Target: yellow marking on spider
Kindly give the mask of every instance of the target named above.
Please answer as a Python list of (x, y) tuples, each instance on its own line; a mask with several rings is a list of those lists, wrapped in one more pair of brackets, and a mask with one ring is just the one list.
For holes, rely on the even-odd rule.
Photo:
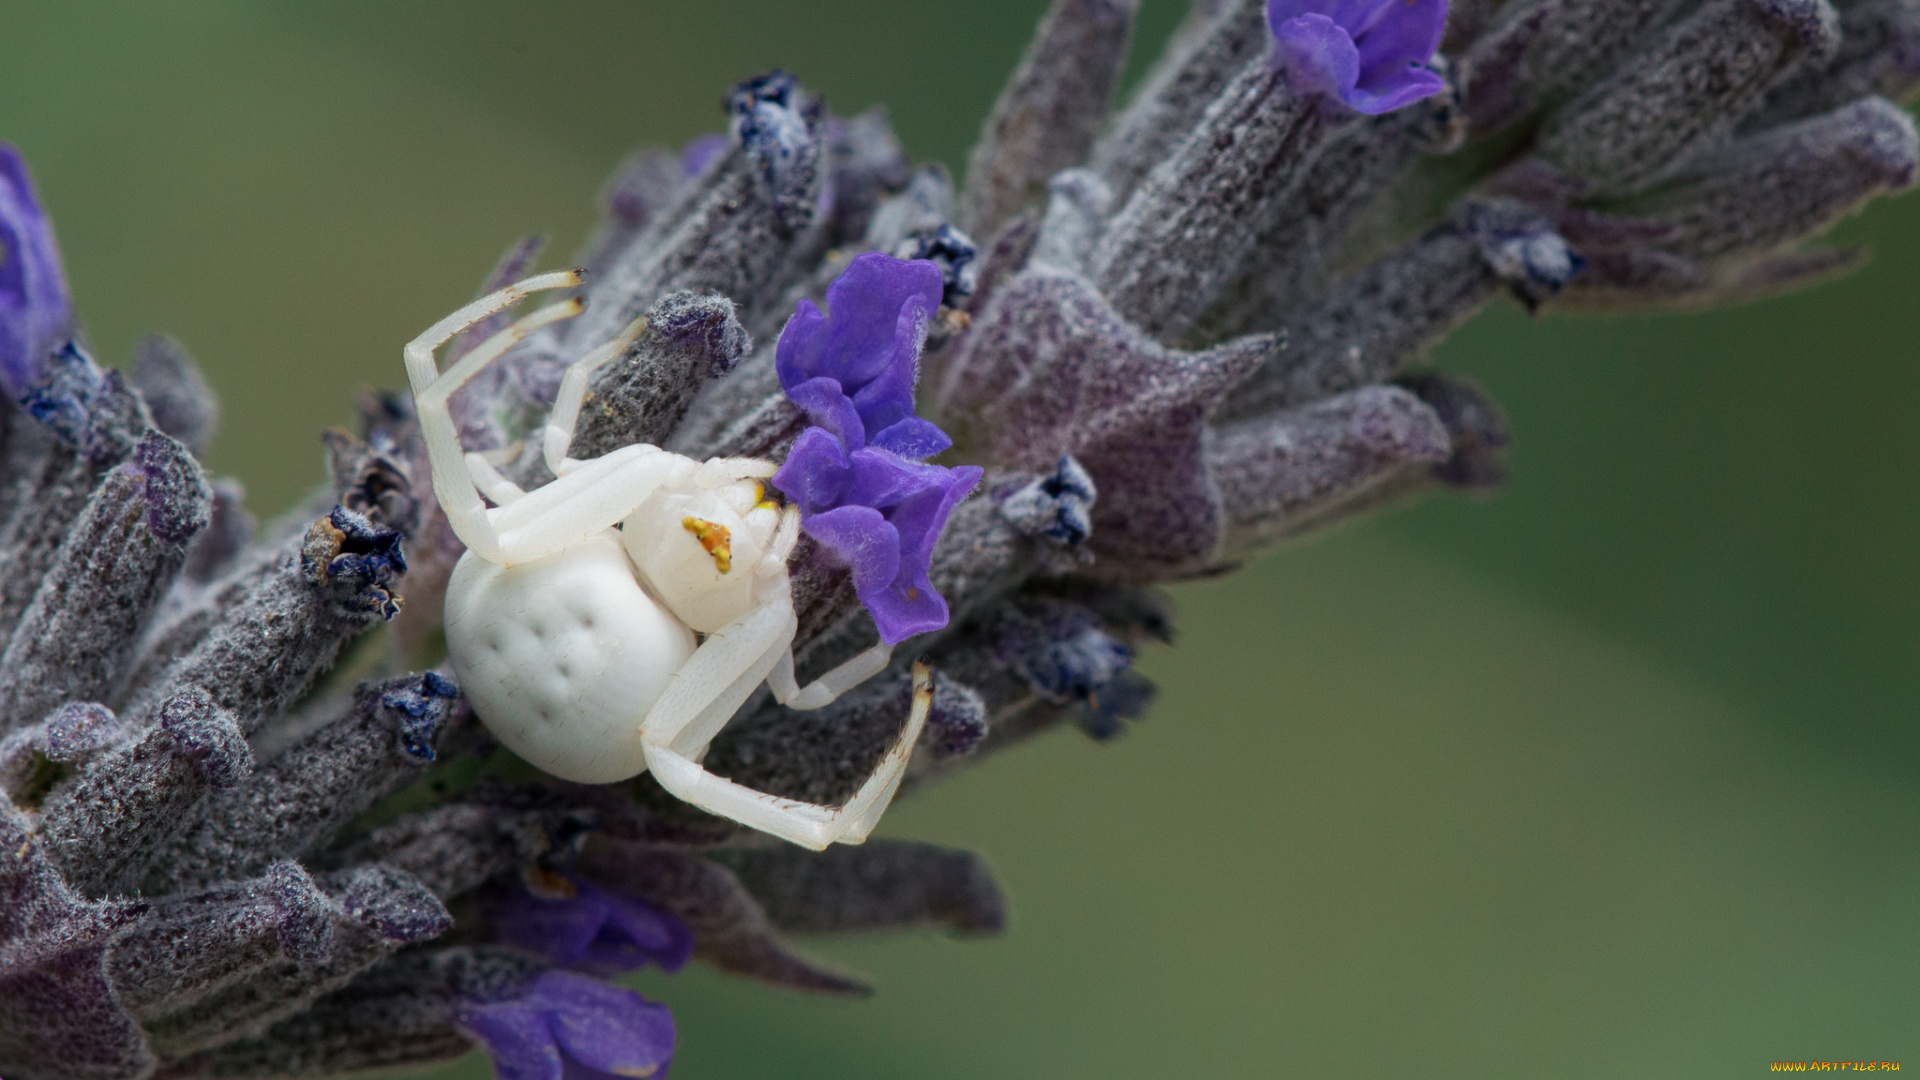
[(755, 492), (755, 501), (753, 509), (768, 509), (777, 511), (781, 508), (773, 499), (767, 496), (765, 487), (759, 480), (753, 481)]
[(691, 516), (683, 517), (682, 526), (697, 538), (703, 548), (713, 557), (717, 569), (722, 575), (730, 572), (731, 560), (730, 532), (725, 526)]

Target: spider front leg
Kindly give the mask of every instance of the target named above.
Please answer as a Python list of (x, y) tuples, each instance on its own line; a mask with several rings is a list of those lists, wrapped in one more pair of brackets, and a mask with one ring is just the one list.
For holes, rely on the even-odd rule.
[(566, 455), (573, 439), (579, 411), (585, 399), (589, 381), (596, 371), (624, 351), (645, 331), (649, 321), (644, 315), (633, 321), (615, 338), (592, 350), (573, 363), (564, 373), (542, 435), (543, 456), (550, 471), (558, 477), (579, 463)]
[(435, 492), (451, 527), (465, 545), (490, 561), (502, 562), (502, 551), (466, 459), (448, 405), (451, 395), (493, 360), (537, 328), (578, 314), (582, 307), (578, 299), (542, 308), (489, 338), (441, 374), (433, 354), (454, 335), (539, 291), (573, 287), (580, 283), (579, 272), (569, 271), (536, 276), (476, 300), (437, 322), (402, 350), (415, 401), (416, 413), (428, 451)]
[(774, 603), (759, 606), (710, 636), (682, 668), (642, 722), (641, 733), (649, 768), (664, 788), (685, 802), (817, 851), (836, 841), (857, 843), (865, 838), (897, 788), (924, 724), (931, 698), (930, 681), (923, 666), (916, 665), (914, 698), (904, 730), (865, 783), (846, 804), (836, 809), (768, 795), (705, 771), (695, 759), (786, 651), (795, 625), (790, 605)]

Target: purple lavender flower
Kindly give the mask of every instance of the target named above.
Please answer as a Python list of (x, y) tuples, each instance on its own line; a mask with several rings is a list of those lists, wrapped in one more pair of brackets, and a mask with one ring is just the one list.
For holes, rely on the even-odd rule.
[(29, 173), (16, 147), (0, 142), (0, 376), (10, 396), (17, 398), (37, 380), (44, 358), (71, 321), (71, 310), (63, 269), (50, 224), (39, 203)]
[(504, 941), (565, 966), (605, 974), (635, 970), (651, 962), (669, 972), (676, 972), (690, 959), (694, 944), (692, 932), (680, 921), (638, 901), (606, 893), (576, 878), (555, 878), (554, 883), (572, 896), (539, 896), (526, 889), (515, 889), (490, 912)]
[(954, 505), (978, 483), (983, 471), (976, 467), (948, 468), (921, 463), (952, 445), (939, 427), (914, 415), (914, 383), (929, 316), (939, 305), (945, 285), (940, 269), (930, 261), (905, 261), (872, 251), (857, 257), (827, 289), (828, 314), (803, 299), (784, 329), (776, 350), (776, 369), (784, 391), (815, 425), (802, 433), (772, 483), (799, 506), (806, 531), (851, 564), (856, 591), (888, 645), (947, 625), (948, 605), (928, 580), (932, 550)]
[(935, 425), (914, 416), (914, 383), (929, 318), (939, 308), (944, 284), (939, 268), (927, 260), (905, 261), (874, 251), (857, 257), (827, 289), (828, 314), (808, 300), (802, 300), (781, 334), (776, 351), (776, 369), (782, 388), (816, 425), (834, 434), (852, 451), (870, 444), (916, 460), (930, 456), (951, 444)]
[[(850, 450), (825, 429), (816, 427), (805, 430), (772, 482), (801, 508), (805, 530), (851, 564), (856, 594), (871, 613), (883, 641), (892, 646), (912, 635), (942, 628), (948, 621), (948, 603), (931, 585), (928, 575), (933, 549), (954, 506), (978, 483), (984, 471), (975, 465), (949, 468), (914, 461), (876, 446)], [(939, 435), (938, 428), (920, 421)]]
[(586, 976), (551, 970), (536, 978), (521, 997), (503, 1001), (464, 1004), (455, 1010), (455, 1024), (486, 1045), (500, 1080), (627, 1080), (664, 1077), (677, 1037), (669, 1010), (632, 991), (610, 986)]
[(1335, 97), (1361, 113), (1378, 114), (1392, 111), (1445, 90), (1445, 82), (1425, 65), (1437, 49), (1445, 23), (1448, 0), (1268, 0), (1267, 15), (1275, 45), (1269, 62), (1284, 73), (1295, 94)]

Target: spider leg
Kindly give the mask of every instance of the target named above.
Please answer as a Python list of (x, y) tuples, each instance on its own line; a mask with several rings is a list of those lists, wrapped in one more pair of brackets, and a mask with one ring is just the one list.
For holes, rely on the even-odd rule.
[(840, 842), (854, 844), (863, 843), (897, 792), (929, 711), (933, 693), (929, 667), (923, 662), (916, 661), (911, 667), (912, 695), (908, 722), (900, 738), (883, 759), (867, 782), (845, 805), (840, 812), (850, 815)]
[(561, 477), (489, 512), (490, 526), (496, 533), (503, 562), (523, 562), (551, 554), (611, 527), (631, 515), (658, 487), (681, 480), (693, 469), (692, 461), (645, 444), (633, 444), (578, 464)]
[(781, 655), (768, 675), (768, 684), (776, 699), (789, 708), (804, 711), (821, 708), (885, 669), (891, 659), (892, 647), (879, 642), (823, 674), (803, 688), (798, 685), (795, 677), (793, 657), (790, 648)]
[(502, 475), (486, 455), (476, 452), (468, 452), (463, 456), (466, 466), (477, 487), (486, 497), (497, 505), (504, 505), (525, 496), (525, 491)]
[(701, 756), (707, 745), (767, 675), (775, 660), (789, 643), (797, 624), (790, 606), (776, 603), (758, 605), (706, 637), (690, 659), (674, 674), (641, 723), (644, 741), (664, 746), (693, 760)]
[(787, 562), (798, 539), (800, 524), (800, 514), (797, 507), (789, 505), (781, 513), (781, 517), (773, 538), (755, 571), (759, 578), (785, 577)]
[(925, 720), (930, 694), (924, 668), (916, 668), (916, 696), (903, 732), (869, 778), (844, 806), (835, 809), (769, 795), (707, 772), (695, 760), (785, 651), (794, 627), (790, 606), (776, 604), (760, 606), (711, 636), (677, 674), (642, 723), (641, 732), (649, 767), (663, 787), (684, 801), (816, 851), (858, 833), (851, 843), (864, 838), (897, 788)]
[(563, 475), (574, 463), (566, 456), (574, 435), (579, 411), (584, 401), (589, 380), (598, 369), (621, 353), (645, 331), (647, 318), (641, 316), (628, 325), (618, 336), (587, 353), (568, 367), (563, 376), (543, 432), (543, 452), (547, 466), (557, 476)]
[(433, 352), (457, 333), (535, 292), (576, 286), (581, 278), (576, 271), (536, 276), (472, 302), (433, 325), (402, 350), (432, 468), (434, 490), (453, 530), (468, 547), (491, 561), (501, 561), (501, 549), (464, 456), (448, 406), (450, 395), (487, 364), (537, 327), (578, 313), (578, 301), (546, 307), (490, 338), (442, 374), (438, 370)]

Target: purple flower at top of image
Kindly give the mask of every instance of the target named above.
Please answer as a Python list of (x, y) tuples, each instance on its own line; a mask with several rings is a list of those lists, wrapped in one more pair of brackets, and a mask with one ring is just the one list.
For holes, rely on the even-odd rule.
[(1447, 0), (1267, 0), (1267, 16), (1274, 43), (1270, 63), (1282, 71), (1295, 94), (1332, 96), (1361, 113), (1378, 114), (1392, 111), (1445, 90), (1445, 81), (1426, 66), (1437, 48), (1446, 22)]
[(871, 445), (917, 460), (942, 451), (951, 443), (935, 425), (914, 416), (914, 391), (919, 355), (930, 319), (940, 306), (943, 282), (938, 266), (923, 260), (907, 261), (871, 251), (856, 258), (827, 289), (825, 314), (809, 300), (802, 300), (783, 330), (776, 349), (776, 369), (781, 386), (812, 423), (838, 437), (850, 451)]
[(601, 973), (626, 972), (652, 963), (669, 972), (677, 972), (690, 958), (694, 945), (693, 932), (681, 922), (641, 902), (607, 893), (577, 878), (555, 878), (559, 892), (573, 895), (539, 896), (524, 888), (515, 888), (488, 910), (503, 942), (541, 955), (556, 964)]
[(933, 549), (953, 508), (977, 485), (984, 471), (976, 466), (945, 467), (917, 462), (876, 446), (850, 450), (828, 431), (817, 427), (804, 431), (773, 480), (774, 486), (799, 506), (807, 532), (846, 561), (852, 569), (856, 593), (871, 615), (883, 641), (891, 646), (915, 634), (944, 628), (949, 616), (947, 603), (928, 580)]
[(604, 984), (585, 975), (549, 970), (532, 981), (521, 996), (509, 1000), (457, 1005), (454, 1018), (456, 1025), (485, 1045), (494, 1063), (499, 1080), (658, 1080), (666, 1075), (676, 1041), (675, 1026), (667, 1007), (646, 1000), (639, 993)]
[(0, 376), (10, 397), (18, 398), (38, 380), (45, 358), (72, 321), (69, 298), (60, 257), (50, 224), (38, 200), (28, 170), (17, 148), (0, 142)]

